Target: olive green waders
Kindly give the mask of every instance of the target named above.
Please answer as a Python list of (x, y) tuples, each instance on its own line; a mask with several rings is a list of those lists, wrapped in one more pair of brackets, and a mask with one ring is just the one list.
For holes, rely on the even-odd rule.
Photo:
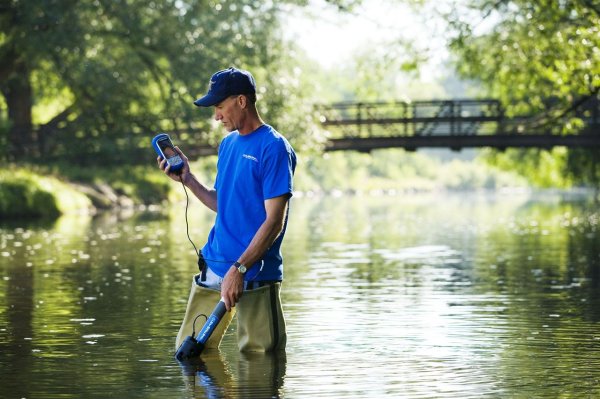
[[(207, 320), (203, 317), (198, 317), (195, 327), (193, 325), (194, 321), (198, 315), (203, 314), (208, 317), (211, 313), (215, 306), (219, 301), (221, 296), (219, 291), (200, 286), (196, 282), (196, 278), (194, 276), (190, 293), (184, 318), (178, 333), (175, 347), (176, 351), (187, 336), (191, 336), (193, 331), (197, 334)], [(227, 328), (231, 322), (235, 312), (226, 312), (220, 322), (216, 327), (212, 334), (205, 344), (205, 349), (213, 349), (218, 348)]]
[[(205, 348), (213, 349), (218, 347), (234, 315), (237, 314), (237, 334), (239, 351), (263, 352), (284, 349), (286, 344), (286, 328), (280, 298), (281, 282), (275, 282), (253, 289), (245, 290), (241, 298), (231, 312), (227, 312), (206, 343)], [(215, 305), (220, 299), (220, 291), (200, 286), (196, 283), (196, 275), (193, 279), (185, 316), (176, 339), (176, 351), (187, 336), (192, 335), (193, 323), (195, 318), (200, 314), (210, 315)], [(205, 319), (201, 317), (196, 322), (195, 330), (196, 334), (201, 329)]]

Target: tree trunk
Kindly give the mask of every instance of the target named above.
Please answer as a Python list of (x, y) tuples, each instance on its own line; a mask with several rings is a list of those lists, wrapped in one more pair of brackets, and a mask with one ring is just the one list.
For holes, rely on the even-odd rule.
[(10, 77), (2, 85), (2, 92), (5, 98), (8, 110), (8, 116), (10, 124), (8, 135), (8, 158), (12, 161), (25, 158), (30, 158), (35, 155), (35, 137), (32, 122), (32, 109), (33, 101), (29, 70), (25, 62), (18, 62)]

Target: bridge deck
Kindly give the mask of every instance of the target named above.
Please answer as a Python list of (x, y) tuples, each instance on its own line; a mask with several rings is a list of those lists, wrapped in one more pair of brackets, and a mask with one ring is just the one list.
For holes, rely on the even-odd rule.
[(473, 136), (411, 136), (389, 137), (347, 138), (332, 139), (326, 144), (325, 151), (334, 151), (351, 150), (367, 152), (377, 149), (390, 148), (402, 148), (413, 151), (419, 148), (448, 148), (456, 151), (466, 148), (478, 148), (487, 147), (501, 149), (512, 147), (525, 148), (540, 148), (549, 149), (556, 146), (592, 148), (600, 148), (600, 134), (588, 134), (563, 136), (542, 134), (515, 135), (500, 134), (496, 135)]
[(535, 131), (530, 127), (532, 118), (522, 117), (507, 118), (498, 100), (484, 99), (482, 100), (452, 100), (376, 103), (340, 103), (320, 107), (320, 121), (330, 132), (330, 139), (326, 146), (325, 151), (355, 150), (360, 151), (370, 151), (375, 149), (401, 147), (410, 150), (426, 147), (454, 149), (488, 147), (503, 149), (510, 147), (532, 148), (551, 148), (555, 146), (580, 147), (600, 147), (600, 102), (596, 99), (587, 102), (579, 109), (577, 114), (586, 124), (584, 131), (578, 135), (564, 135)]

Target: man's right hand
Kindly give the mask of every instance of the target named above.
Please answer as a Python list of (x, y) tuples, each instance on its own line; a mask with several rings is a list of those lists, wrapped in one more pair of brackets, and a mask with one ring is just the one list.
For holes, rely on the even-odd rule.
[(175, 147), (176, 152), (177, 152), (183, 161), (184, 165), (179, 174), (173, 173), (170, 172), (170, 166), (165, 159), (159, 156), (157, 158), (157, 163), (160, 169), (164, 171), (171, 179), (178, 182), (182, 182), (183, 184), (187, 185), (192, 174), (191, 175), (188, 159), (178, 147)]

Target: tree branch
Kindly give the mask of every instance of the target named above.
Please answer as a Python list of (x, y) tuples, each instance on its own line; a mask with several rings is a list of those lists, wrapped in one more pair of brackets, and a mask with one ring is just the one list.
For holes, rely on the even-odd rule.
[(39, 126), (38, 131), (41, 134), (50, 134), (54, 132), (57, 128), (60, 123), (66, 121), (69, 116), (74, 112), (75, 108), (75, 104), (72, 104), (65, 109), (54, 117), (48, 122), (44, 124)]
[(591, 92), (587, 95), (583, 96), (576, 101), (568, 108), (564, 110), (558, 115), (557, 115), (555, 119), (559, 120), (576, 110), (584, 103), (590, 99), (596, 96), (600, 91), (600, 86), (593, 88)]
[(561, 120), (582, 106), (587, 101), (597, 96), (600, 91), (600, 86), (592, 88), (590, 93), (581, 97), (575, 101), (566, 109), (554, 108), (547, 111), (533, 119), (528, 123), (529, 127), (545, 127), (556, 124), (556, 122)]

